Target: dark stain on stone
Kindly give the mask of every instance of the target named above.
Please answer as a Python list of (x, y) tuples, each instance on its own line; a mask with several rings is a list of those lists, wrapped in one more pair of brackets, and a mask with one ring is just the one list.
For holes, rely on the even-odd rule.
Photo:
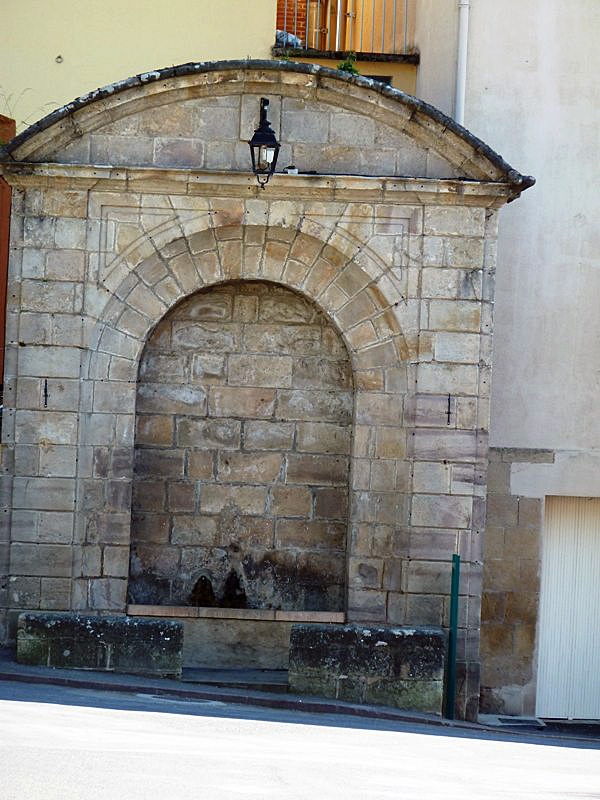
[(166, 578), (162, 578), (148, 571), (142, 574), (134, 576), (130, 574), (130, 578), (128, 588), (128, 602), (133, 604), (150, 605), (159, 605), (165, 603), (165, 598), (170, 598), (170, 580)]
[(246, 554), (235, 541), (225, 549), (203, 549), (206, 556), (190, 574), (170, 578), (157, 574), (155, 570), (146, 568), (133, 550), (132, 554), (128, 592), (128, 603), (147, 605), (179, 605), (183, 606), (318, 611), (338, 611), (344, 609), (344, 589), (345, 583), (343, 555), (337, 552), (301, 553), (254, 548)]
[(343, 609), (343, 582), (332, 583), (330, 577), (322, 572), (301, 563), (291, 554), (282, 552), (255, 559), (252, 554), (247, 554), (241, 562), (246, 585), (253, 602), (249, 607), (289, 610), (333, 611)]

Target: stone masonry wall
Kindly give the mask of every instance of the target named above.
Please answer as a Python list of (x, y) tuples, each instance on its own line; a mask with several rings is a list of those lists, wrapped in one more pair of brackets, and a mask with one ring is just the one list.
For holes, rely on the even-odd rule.
[[(164, 115), (163, 109), (150, 109), (111, 122), (81, 137), (53, 155), (52, 159), (62, 163), (120, 164), (124, 166), (183, 167), (195, 169), (248, 171), (251, 167), (248, 142), (258, 124), (259, 99), (255, 94), (219, 96), (199, 99), (187, 99)], [(374, 119), (353, 109), (341, 109), (311, 95), (304, 97), (269, 96), (269, 120), (281, 145), (278, 160), (278, 172), (291, 163), (300, 170), (335, 175), (400, 175), (454, 178), (460, 173), (437, 153), (381, 120)]]
[[(151, 331), (175, 304), (202, 288), (233, 280), (267, 280), (289, 287), (314, 301), (340, 330), (352, 361), (355, 391), (351, 462), (346, 605), (349, 619), (396, 624), (439, 624), (447, 621), (451, 554), (458, 549), (462, 556), (460, 663), (477, 665), (479, 656), (480, 537), (486, 477), (489, 369), (495, 214), (480, 208), (408, 204), (331, 203), (286, 199), (273, 194), (245, 200), (132, 193), (43, 190), (37, 187), (15, 197), (14, 227), (4, 434), (7, 467), (15, 477), (7, 483), (10, 532), (7, 597), (14, 626), (19, 610), (43, 608), (114, 611), (125, 608), (129, 569), (136, 391), (140, 355)], [(465, 674), (465, 696), (479, 693), (477, 673)]]
[[(240, 63), (212, 68), (201, 65), (140, 77), (74, 105), (20, 140), (1, 165), (13, 188), (3, 427), (3, 512), (0, 530), (0, 573), (9, 577), (0, 588), (0, 637), (9, 640), (22, 609), (125, 612), (132, 538), (132, 494), (137, 441), (136, 504), (140, 502), (144, 458), (161, 460), (143, 438), (166, 436), (155, 450), (185, 448), (188, 468), (194, 454), (187, 444), (203, 428), (138, 402), (157, 365), (177, 370), (178, 360), (145, 346), (164, 318), (175, 331), (180, 304), (230, 282), (268, 282), (300, 296), (338, 331), (351, 363), (354, 394), (350, 443), (345, 606), (349, 620), (382, 624), (443, 624), (447, 621), (451, 555), (458, 550), (463, 558), (458, 651), (462, 678), (459, 713), (474, 716), (478, 695), (482, 536), (485, 508), (496, 210), (528, 183), (479, 141), (420, 102), (381, 87), (304, 66)], [(255, 391), (280, 403), (300, 386), (230, 386), (251, 373), (237, 369), (248, 351), (228, 350), (227, 385), (190, 382), (190, 392), (208, 392), (208, 404), (226, 423), (239, 422), (241, 446), (227, 465), (223, 448), (214, 448), (212, 480), (194, 490), (194, 509), (201, 517), (206, 496), (221, 492), (219, 479), (248, 466), (247, 433), (257, 426), (225, 406), (226, 389)], [(326, 403), (317, 419), (284, 417), (279, 422), (294, 424), (295, 450), (263, 451), (264, 474), (274, 474), (276, 463), (296, 466), (294, 488), (311, 486), (311, 516), (292, 518), (263, 513), (278, 532), (321, 528), (317, 494), (326, 482), (300, 483), (301, 465), (324, 458), (345, 466), (346, 453), (315, 453), (307, 438), (312, 424), (348, 426), (348, 405), (337, 419), (327, 419)], [(260, 96), (270, 97), (271, 119), (282, 140), (281, 161), (322, 174), (274, 177), (263, 192), (249, 173), (248, 139), (255, 127)], [(190, 503), (190, 488), (165, 485), (155, 493), (159, 507), (142, 511), (167, 517), (171, 536)], [(257, 493), (273, 502), (277, 480), (264, 478)], [(270, 345), (252, 358), (288, 357)], [(341, 490), (346, 475), (326, 470)], [(223, 497), (207, 513), (218, 517)], [(292, 383), (301, 358), (293, 355)], [(328, 518), (337, 532), (344, 521)]]
[(535, 712), (535, 646), (539, 601), (543, 499), (512, 495), (510, 487), (511, 464), (534, 463), (553, 463), (553, 451), (531, 449), (491, 448), (489, 454), (487, 517), (485, 533), (481, 631), (481, 712), (532, 716)]
[[(200, 169), (248, 171), (251, 167), (248, 142), (258, 124), (260, 98), (251, 94), (245, 96), (225, 96), (187, 100), (167, 113), (162, 109), (150, 109), (108, 124), (82, 137), (54, 155), (52, 159), (64, 163), (120, 164), (129, 166), (176, 167)], [(432, 176), (456, 177), (457, 171), (436, 153), (387, 124), (351, 110), (345, 110), (312, 97), (302, 98), (270, 96), (269, 119), (281, 145), (278, 161), (278, 171), (293, 163), (299, 170), (327, 174)]]
[(323, 314), (299, 295), (270, 283), (233, 283), (194, 295), (162, 320), (148, 341), (141, 362), (137, 393), (136, 460), (133, 489), (132, 547), (129, 586), (130, 602), (143, 604), (206, 605), (293, 610), (345, 610), (346, 532), (348, 521), (348, 479), (353, 401), (351, 366), (342, 340)]

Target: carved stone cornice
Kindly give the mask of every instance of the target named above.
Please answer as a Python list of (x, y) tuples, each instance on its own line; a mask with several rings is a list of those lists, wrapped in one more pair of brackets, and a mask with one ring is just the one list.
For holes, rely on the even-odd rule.
[(304, 200), (412, 204), (454, 204), (498, 208), (515, 197), (514, 187), (501, 182), (448, 179), (371, 177), (339, 175), (297, 175), (275, 174), (264, 194), (252, 173), (224, 171), (197, 171), (186, 169), (164, 169), (152, 167), (120, 167), (49, 163), (15, 162), (0, 164), (0, 173), (13, 188), (21, 190), (32, 188), (55, 188), (90, 191), (132, 192), (212, 197), (216, 196), (267, 199)]

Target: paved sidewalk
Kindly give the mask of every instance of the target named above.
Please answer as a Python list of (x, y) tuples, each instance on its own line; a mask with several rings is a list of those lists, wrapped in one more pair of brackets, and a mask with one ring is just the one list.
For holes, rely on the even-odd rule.
[[(211, 681), (164, 679), (125, 674), (31, 666), (16, 663), (12, 649), (0, 649), (0, 680), (55, 685), (77, 688), (144, 694), (199, 700), (212, 700), (280, 709), (291, 709), (316, 713), (335, 713), (374, 718), (431, 724), (464, 725), (470, 723), (456, 723), (444, 720), (437, 715), (417, 712), (407, 712), (387, 707), (361, 705), (309, 696), (302, 696), (282, 692), (279, 686), (276, 691), (262, 691), (250, 688), (236, 688), (220, 685), (215, 670)], [(267, 682), (271, 682), (272, 676), (267, 674)], [(223, 675), (223, 683), (228, 680)]]
[[(12, 648), (0, 648), (0, 681), (15, 681), (24, 683), (63, 686), (73, 688), (158, 696), (194, 700), (209, 700), (242, 705), (323, 714), (335, 714), (453, 728), (494, 731), (503, 736), (507, 734), (537, 736), (546, 741), (552, 738), (588, 741), (597, 739), (600, 748), (600, 724), (553, 724), (540, 728), (534, 723), (528, 725), (516, 719), (514, 725), (500, 723), (493, 718), (483, 724), (447, 720), (437, 715), (396, 709), (382, 706), (363, 705), (311, 696), (296, 695), (282, 691), (281, 676), (275, 676), (268, 671), (239, 671), (235, 682), (245, 684), (244, 688), (222, 685), (231, 681), (231, 673), (208, 670), (190, 670), (184, 680), (153, 678), (136, 675), (30, 666), (16, 663)], [(252, 688), (251, 683), (276, 684), (270, 692)]]

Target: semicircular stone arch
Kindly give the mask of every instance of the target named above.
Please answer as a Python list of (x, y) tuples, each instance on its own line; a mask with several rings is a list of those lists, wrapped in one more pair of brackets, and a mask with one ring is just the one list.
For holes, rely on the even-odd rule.
[[(118, 284), (111, 288), (108, 301), (91, 335), (90, 347), (83, 368), (83, 379), (109, 378), (111, 371), (116, 374), (117, 359), (122, 380), (135, 380), (141, 350), (151, 330), (171, 307), (200, 288), (231, 280), (267, 280), (287, 286), (311, 299), (330, 316), (349, 350), (355, 371), (386, 367), (408, 358), (415, 346), (410, 316), (402, 294), (402, 288), (372, 254), (357, 241), (331, 232), (312, 223), (313, 236), (293, 227), (249, 225), (227, 225), (204, 228), (188, 236), (177, 236), (134, 266), (127, 265)], [(122, 272), (117, 264), (113, 271)]]
[[(356, 250), (354, 258), (320, 239), (293, 228), (258, 226), (229, 225), (174, 239), (130, 271), (108, 300), (89, 342), (88, 355), (82, 366), (83, 400), (79, 432), (81, 446), (93, 446), (95, 475), (105, 478), (105, 490), (93, 504), (82, 490), (78, 502), (80, 542), (84, 547), (101, 538), (112, 537), (117, 547), (129, 549), (131, 542), (131, 491), (133, 486), (134, 436), (139, 364), (148, 341), (159, 334), (162, 321), (199, 292), (211, 291), (218, 287), (256, 282), (267, 283), (282, 292), (289, 291), (319, 311), (348, 354), (354, 392), (351, 411), (353, 431), (349, 446), (349, 502), (345, 528), (347, 591), (344, 600), (349, 617), (365, 615), (360, 599), (370, 578), (352, 572), (364, 563), (364, 542), (379, 537), (390, 544), (395, 529), (406, 524), (409, 512), (410, 468), (407, 452), (406, 399), (410, 383), (412, 342), (406, 339), (398, 321), (405, 314), (410, 325), (409, 309), (402, 305), (398, 287), (367, 252)], [(189, 599), (193, 586), (204, 574), (199, 567), (179, 588)], [(316, 495), (311, 495), (311, 509), (317, 503)], [(224, 585), (217, 581), (216, 589), (222, 594)], [(143, 600), (143, 593), (131, 599)]]

